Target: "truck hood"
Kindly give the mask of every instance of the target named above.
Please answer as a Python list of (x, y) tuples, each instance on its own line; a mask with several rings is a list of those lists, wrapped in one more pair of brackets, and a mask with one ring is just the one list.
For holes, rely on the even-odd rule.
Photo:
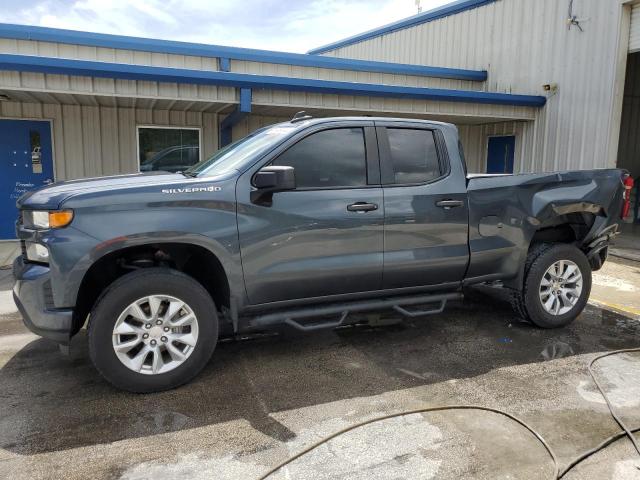
[(63, 202), (70, 197), (89, 192), (93, 194), (109, 191), (147, 186), (171, 184), (190, 180), (183, 175), (165, 172), (151, 172), (147, 173), (99, 177), (59, 182), (25, 193), (17, 202), (18, 208), (58, 209)]

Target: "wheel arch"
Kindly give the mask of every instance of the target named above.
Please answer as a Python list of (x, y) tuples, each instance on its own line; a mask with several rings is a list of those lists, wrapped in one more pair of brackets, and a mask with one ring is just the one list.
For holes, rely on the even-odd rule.
[(193, 277), (197, 281), (208, 291), (219, 310), (230, 306), (231, 297), (238, 294), (232, 291), (233, 279), (234, 275), (225, 259), (201, 244), (184, 241), (155, 241), (151, 242), (134, 242), (108, 249), (95, 259), (84, 273), (78, 287), (73, 318), (73, 334), (77, 333), (85, 323), (88, 315), (96, 301), (107, 286), (127, 273), (140, 269), (161, 266), (169, 267)]
[[(522, 289), (525, 273), (527, 256), (536, 246), (545, 243), (562, 243), (571, 244), (581, 249), (591, 240), (602, 222), (598, 219), (607, 220), (601, 216), (601, 209), (597, 205), (584, 203), (580, 209), (575, 205), (562, 209), (552, 209), (537, 218), (533, 218), (528, 221), (533, 227), (527, 232), (517, 276), (504, 283), (510, 288)], [(598, 266), (591, 262), (594, 269)]]

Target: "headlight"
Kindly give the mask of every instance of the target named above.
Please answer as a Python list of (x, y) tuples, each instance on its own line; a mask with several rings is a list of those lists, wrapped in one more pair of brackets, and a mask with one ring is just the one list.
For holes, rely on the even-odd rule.
[(41, 262), (48, 263), (49, 259), (49, 253), (47, 247), (43, 245), (36, 243), (32, 243), (28, 242), (26, 245), (26, 256), (29, 261)]
[(73, 218), (73, 211), (69, 210), (49, 211), (27, 210), (23, 210), (23, 223), (26, 228), (35, 229), (40, 229), (61, 228), (70, 224)]

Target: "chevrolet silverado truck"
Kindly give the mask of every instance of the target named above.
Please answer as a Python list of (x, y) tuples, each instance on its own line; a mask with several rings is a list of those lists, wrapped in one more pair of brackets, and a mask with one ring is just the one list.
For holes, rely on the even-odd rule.
[(209, 361), (220, 335), (243, 334), (286, 326), (305, 331), (343, 326), (354, 322), (352, 313), (389, 308), (408, 318), (441, 312), (447, 301), (461, 298), (464, 286), (486, 283), (508, 290), (517, 315), (542, 329), (566, 326), (582, 312), (590, 293), (592, 271), (602, 267), (610, 240), (617, 232), (623, 200), (623, 171), (614, 169), (513, 175), (468, 175), (456, 126), (432, 121), (361, 117), (315, 119), (298, 114), (290, 121), (263, 128), (228, 146), (182, 173), (154, 172), (61, 182), (27, 193), (18, 202), (20, 213), (16, 228), (23, 252), (14, 262), (14, 298), (28, 328), (65, 346), (86, 324), (90, 355), (98, 371), (116, 387), (137, 393), (170, 389), (191, 380)]

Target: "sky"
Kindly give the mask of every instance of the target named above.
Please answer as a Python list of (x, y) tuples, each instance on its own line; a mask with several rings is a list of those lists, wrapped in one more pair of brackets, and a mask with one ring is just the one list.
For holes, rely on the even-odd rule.
[[(310, 49), (416, 14), (419, 10), (414, 0), (174, 0), (0, 0), (0, 23), (12, 23), (135, 36), (303, 53)], [(421, 8), (425, 11), (450, 2), (452, 0), (420, 0)]]

